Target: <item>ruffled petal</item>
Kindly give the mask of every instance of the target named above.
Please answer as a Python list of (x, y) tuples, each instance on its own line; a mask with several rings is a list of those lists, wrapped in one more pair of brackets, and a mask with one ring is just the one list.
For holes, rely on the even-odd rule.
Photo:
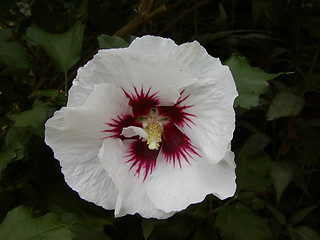
[(198, 75), (203, 73), (202, 72), (204, 69), (206, 71), (211, 69), (215, 65), (220, 65), (220, 60), (217, 58), (211, 57), (201, 45), (197, 41), (185, 43), (178, 46), (173, 40), (167, 38), (163, 38), (154, 36), (142, 36), (144, 37), (137, 38), (131, 43), (130, 48), (145, 51), (155, 55), (161, 56), (172, 61), (174, 61), (187, 66), (194, 75), (195, 78), (198, 79)]
[(201, 148), (209, 161), (216, 162), (220, 161), (228, 150), (228, 145), (232, 138), (235, 125), (235, 115), (233, 107), (234, 99), (238, 95), (234, 81), (231, 72), (227, 66), (223, 66), (218, 58), (211, 57), (201, 45), (196, 41), (192, 43), (186, 43), (181, 46), (184, 51), (189, 53), (189, 56), (184, 59), (183, 63), (187, 65), (193, 73), (199, 77), (199, 81), (185, 88), (182, 97), (185, 101), (183, 103), (190, 107), (187, 112), (196, 117), (192, 118), (193, 125), (189, 128), (184, 128), (183, 131), (191, 140), (196, 147)]
[(128, 214), (132, 214), (139, 213), (142, 217), (164, 219), (173, 215), (175, 213), (166, 213), (163, 211), (155, 208), (154, 204), (150, 201), (147, 195), (146, 188), (148, 184), (148, 179), (144, 179), (143, 177), (139, 177), (135, 175), (135, 171), (130, 170), (131, 164), (126, 161), (130, 160), (127, 156), (129, 147), (131, 140), (122, 141), (119, 139), (105, 139), (98, 156), (104, 168), (112, 179), (115, 184), (118, 188), (119, 192), (116, 205), (115, 212), (116, 218)]
[(161, 56), (172, 61), (176, 62), (188, 67), (195, 79), (199, 80), (199, 74), (202, 75), (204, 70), (206, 71), (209, 70), (216, 65), (220, 65), (220, 60), (217, 58), (211, 57), (201, 45), (197, 41), (185, 43), (181, 45), (177, 45), (174, 41), (170, 39), (153, 36), (144, 36), (140, 38), (137, 38), (131, 43), (130, 48), (146, 51), (155, 55)]
[(191, 204), (203, 201), (207, 194), (212, 194), (221, 199), (224, 199), (233, 196), (236, 188), (235, 178), (235, 170), (234, 155), (230, 150), (219, 163), (214, 164), (210, 163), (207, 159), (199, 157), (196, 154), (190, 164), (185, 161), (181, 161), (181, 167), (173, 167), (173, 165), (165, 160), (163, 155), (159, 155), (157, 162), (157, 166), (150, 177), (147, 189), (147, 194), (149, 198), (155, 206), (157, 208), (166, 212), (177, 211), (181, 211)]
[(160, 100), (160, 103), (164, 105), (173, 105), (179, 97), (180, 89), (195, 82), (196, 81), (187, 67), (182, 64), (142, 50), (137, 50), (129, 48), (119, 49), (100, 50), (90, 62), (83, 67), (79, 69), (77, 77), (74, 81), (81, 85), (89, 88), (98, 83), (107, 82), (124, 89), (128, 94), (133, 93), (136, 91), (140, 92), (142, 88), (147, 91), (150, 89), (150, 95), (157, 94)]
[(74, 82), (68, 93), (68, 98), (67, 107), (79, 107), (85, 104), (85, 103), (89, 97), (92, 93), (94, 89), (95, 88), (90, 88), (80, 85), (76, 84), (76, 82)]
[(118, 192), (113, 182), (101, 165), (98, 156), (98, 152), (101, 144), (101, 140), (98, 135), (97, 138), (90, 137), (84, 132), (77, 132), (76, 129), (69, 125), (66, 116), (69, 109), (64, 108), (55, 113), (54, 117), (48, 120), (46, 124), (46, 128), (45, 141), (53, 150), (55, 158), (59, 160), (62, 167), (62, 171), (65, 177), (65, 180), (70, 187), (79, 193), (80, 197), (108, 209), (114, 209)]
[[(155, 36), (145, 35), (147, 36), (139, 37), (135, 38), (133, 42), (130, 44), (130, 48), (133, 49), (143, 50), (156, 55), (171, 59), (177, 62), (177, 58), (175, 57), (176, 53), (180, 48), (172, 39), (159, 37)], [(182, 55), (184, 55), (189, 53), (185, 53)]]
[(184, 104), (191, 107), (185, 111), (195, 117), (190, 117), (192, 123), (189, 127), (185, 127), (181, 129), (191, 140), (192, 143), (198, 148), (202, 150), (208, 159), (214, 163), (219, 161), (223, 158), (228, 146), (228, 144), (232, 139), (235, 126), (235, 115), (233, 107), (233, 102), (236, 95), (234, 86), (228, 86), (231, 84), (225, 84), (224, 82), (233, 81), (231, 74), (226, 67), (220, 66), (221, 67), (216, 69), (216, 73), (225, 80), (223, 83), (218, 83), (211, 78), (202, 78), (201, 81), (186, 88), (181, 97), (189, 96), (185, 99)]
[(89, 201), (91, 201), (107, 209), (114, 209), (117, 195), (117, 190), (111, 179), (103, 168), (98, 158), (99, 147), (100, 149), (103, 139), (107, 134), (102, 131), (108, 126), (104, 123), (120, 112), (128, 112), (128, 100), (121, 89), (107, 83), (103, 83), (95, 86), (94, 90), (83, 105), (80, 107), (65, 107), (55, 113), (53, 117), (46, 122), (45, 141), (54, 151), (55, 158), (59, 160), (62, 167), (62, 171), (69, 186), (78, 192), (81, 197)]
[(191, 120), (192, 124), (188, 127), (183, 127), (178, 124), (181, 129), (191, 140), (192, 144), (203, 151), (207, 158), (214, 163), (221, 160), (227, 150), (227, 146), (232, 138), (235, 125), (235, 114), (233, 108), (233, 104), (234, 100), (237, 95), (236, 87), (231, 73), (227, 66), (223, 66), (218, 58), (211, 57), (201, 45), (196, 41), (178, 46), (173, 40), (152, 36), (145, 36), (140, 38), (136, 38), (130, 47), (137, 49), (142, 49), (151, 53), (159, 55), (187, 66), (190, 70), (194, 78), (199, 80), (191, 85), (186, 86), (181, 96), (184, 100), (180, 106), (187, 106), (188, 108), (184, 109), (185, 115)]
[(94, 134), (94, 137), (99, 136), (100, 140), (101, 139), (113, 134), (107, 130), (113, 128), (107, 124), (111, 122), (118, 116), (120, 117), (131, 114), (131, 109), (129, 105), (128, 106), (129, 99), (127, 98), (122, 90), (111, 84), (106, 83), (102, 83), (96, 85), (92, 93), (87, 100), (85, 104), (80, 107), (67, 107), (66, 118), (70, 126), (76, 131), (81, 132), (85, 132), (89, 135)]

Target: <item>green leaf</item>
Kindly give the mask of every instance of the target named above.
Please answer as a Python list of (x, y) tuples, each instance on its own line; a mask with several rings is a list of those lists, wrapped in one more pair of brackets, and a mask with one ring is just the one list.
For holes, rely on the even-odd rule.
[(29, 96), (29, 98), (30, 98), (38, 96), (53, 97), (55, 97), (59, 95), (59, 90), (55, 89), (50, 89), (46, 90), (40, 90), (36, 91)]
[(65, 73), (78, 62), (81, 56), (82, 43), (83, 39), (84, 27), (80, 22), (77, 22), (70, 30), (65, 33), (61, 34), (54, 34), (46, 32), (34, 25), (27, 29), (26, 38), (35, 44), (43, 48), (57, 68), (60, 71)]
[(2, 63), (14, 68), (25, 69), (29, 68), (31, 65), (28, 58), (28, 53), (24, 46), (18, 43), (14, 42), (2, 42), (4, 43), (0, 43), (0, 63)]
[(210, 202), (214, 200), (216, 198), (212, 195), (207, 195), (205, 199), (205, 200), (200, 203), (195, 204), (191, 204), (188, 208), (184, 210), (184, 213), (189, 214), (187, 215), (191, 216), (196, 219), (208, 219), (208, 201)]
[(193, 238), (189, 238), (189, 239), (196, 240), (217, 240), (216, 234), (216, 230), (212, 225), (211, 221), (209, 220), (207, 224), (201, 224), (197, 225), (193, 235)]
[(128, 42), (121, 38), (117, 36), (111, 36), (103, 34), (98, 37), (98, 40), (100, 48), (104, 49), (117, 48), (124, 48), (129, 46), (130, 44), (130, 42)]
[(303, 240), (320, 240), (320, 237), (314, 230), (307, 226), (300, 226), (295, 229), (298, 234), (299, 234), (302, 239)]
[(28, 98), (38, 97), (39, 96), (46, 97), (50, 97), (53, 102), (58, 104), (62, 106), (64, 106), (66, 105), (67, 97), (64, 93), (56, 89), (49, 89), (45, 90), (38, 90), (31, 94)]
[(238, 190), (239, 192), (244, 191), (254, 191), (261, 192), (271, 185), (270, 181), (267, 177), (271, 167), (271, 161), (267, 155), (258, 158), (250, 157), (245, 154), (241, 154), (237, 160), (237, 166), (236, 170)]
[(0, 155), (0, 177), (2, 172), (13, 159), (16, 158), (17, 155), (15, 151), (10, 149), (11, 150), (4, 151), (6, 152), (1, 152)]
[(236, 107), (240, 106), (240, 107), (248, 109), (259, 106), (260, 104), (259, 96), (258, 96), (255, 94), (241, 94), (239, 91), (239, 95), (235, 100), (234, 106)]
[(36, 126), (43, 123), (45, 119), (46, 119), (51, 116), (54, 110), (54, 109), (47, 104), (42, 102), (35, 102), (34, 107), (32, 110), (28, 110), (23, 112), (15, 118), (15, 126), (17, 127), (21, 127)]
[[(73, 214), (75, 219), (80, 219), (88, 224), (97, 226), (100, 225), (112, 225), (114, 219), (113, 215), (112, 217), (104, 210), (79, 198), (78, 194), (70, 189), (66, 184), (58, 184), (56, 183), (46, 187), (46, 195), (48, 207), (51, 211), (59, 214), (65, 220), (66, 213), (68, 213), (68, 219)], [(73, 218), (70, 222), (75, 221)]]
[(242, 204), (233, 204), (235, 205), (224, 206), (219, 210), (215, 225), (220, 231), (220, 233), (223, 239), (233, 240), (246, 239), (255, 240), (259, 240), (270, 239), (271, 233), (268, 224), (266, 220), (256, 215), (253, 211)]
[[(256, 197), (255, 194), (256, 193), (250, 192), (243, 192), (239, 197), (239, 199), (240, 197), (241, 199), (244, 194), (247, 194), (248, 200), (249, 203), (250, 201), (250, 205), (253, 210), (259, 210), (265, 208), (266, 204), (266, 202), (260, 198)], [(254, 194), (250, 196), (250, 194), (249, 194), (248, 193)]]
[(74, 236), (68, 229), (69, 225), (61, 222), (56, 214), (52, 213), (48, 213), (38, 218), (33, 218), (31, 210), (23, 206), (21, 206), (10, 211), (0, 225), (0, 235), (2, 240), (36, 240), (40, 239), (53, 240), (59, 239), (60, 240), (68, 240), (73, 238)]
[(245, 57), (242, 57), (234, 53), (230, 58), (225, 61), (224, 64), (229, 66), (235, 81), (239, 95), (235, 101), (235, 107), (239, 106), (243, 108), (249, 109), (253, 107), (256, 107), (260, 105), (259, 98), (261, 94), (265, 93), (269, 86), (268, 81), (278, 76), (283, 73), (271, 74), (267, 73), (260, 69), (256, 67), (251, 67)]
[(301, 111), (304, 105), (304, 99), (300, 96), (294, 95), (293, 93), (287, 92), (279, 92), (275, 97), (271, 103), (267, 113), (267, 119), (268, 121), (283, 117), (295, 116), (299, 114)]
[(159, 220), (155, 219), (142, 219), (142, 227), (143, 231), (144, 239), (147, 239), (151, 234), (155, 226), (159, 224)]
[(308, 207), (304, 209), (303, 209), (298, 212), (292, 217), (291, 222), (290, 220), (291, 225), (296, 224), (302, 221), (306, 215), (307, 215), (316, 208), (318, 207), (316, 206), (312, 206)]
[(0, 43), (2, 43), (8, 40), (12, 35), (12, 31), (9, 29), (0, 29)]
[(104, 231), (104, 227), (102, 226), (97, 226), (86, 224), (74, 224), (68, 229), (76, 236), (72, 239), (75, 240), (107, 240), (111, 239), (102, 231)]
[(293, 174), (293, 173), (292, 169), (290, 165), (286, 163), (276, 163), (277, 164), (274, 164), (272, 170), (271, 168), (270, 176), (272, 180), (276, 193), (277, 202), (279, 202), (282, 194), (287, 187), (291, 181)]
[(24, 152), (25, 146), (30, 140), (30, 135), (26, 133), (26, 131), (15, 127), (11, 127), (8, 131), (5, 138), (5, 143), (2, 148), (3, 152), (0, 153), (0, 176), (2, 172), (6, 167), (7, 167), (9, 163), (15, 160), (19, 160), (23, 158), (24, 156)]
[(282, 225), (287, 225), (287, 221), (285, 216), (279, 211), (275, 208), (270, 205), (266, 205), (266, 207), (276, 218)]
[(21, 128), (11, 127), (8, 131), (5, 138), (5, 149), (15, 149), (13, 150), (19, 149), (22, 145), (26, 145), (30, 140), (30, 135), (24, 130), (19, 129)]
[(164, 220), (158, 221), (159, 223), (156, 227), (155, 225), (151, 236), (150, 239), (156, 239), (175, 240), (180, 240), (189, 239), (189, 237), (193, 232), (195, 229), (195, 222), (193, 218), (186, 214), (178, 214), (173, 217), (165, 221)]
[(52, 115), (55, 110), (53, 107), (51, 107), (49, 103), (45, 103), (38, 101), (40, 102), (35, 102), (34, 107), (32, 110), (28, 110), (23, 112), (17, 116), (13, 116), (12, 119), (15, 121), (14, 126), (19, 127), (29, 127), (32, 132), (38, 136), (43, 136), (44, 126), (44, 122)]
[(248, 139), (247, 140), (244, 145), (244, 149), (247, 154), (251, 156), (258, 152), (262, 150), (269, 144), (270, 140), (270, 138), (264, 134), (260, 133), (255, 133)]
[(299, 236), (298, 231), (297, 233), (296, 229), (289, 225), (288, 228), (289, 233), (291, 240), (298, 240)]

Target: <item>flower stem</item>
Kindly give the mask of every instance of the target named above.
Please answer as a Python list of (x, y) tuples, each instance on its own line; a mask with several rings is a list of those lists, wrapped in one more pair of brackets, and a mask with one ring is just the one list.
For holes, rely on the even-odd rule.
[(312, 63), (309, 70), (306, 81), (306, 90), (309, 87), (310, 81), (313, 71), (318, 59), (320, 50), (320, 45), (319, 43), (313, 58)]
[(67, 71), (64, 72), (65, 84), (65, 93), (67, 93), (68, 87), (68, 80)]

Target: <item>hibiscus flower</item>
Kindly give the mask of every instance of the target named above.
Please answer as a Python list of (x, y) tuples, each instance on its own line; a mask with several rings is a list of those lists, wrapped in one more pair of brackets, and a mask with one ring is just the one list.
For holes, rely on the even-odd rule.
[(84, 67), (80, 68), (69, 92), (67, 106), (56, 112), (53, 117), (46, 122), (45, 141), (53, 150), (55, 158), (59, 160), (68, 185), (79, 193), (80, 197), (108, 209), (115, 209), (115, 217), (138, 213), (143, 217), (164, 219), (194, 203), (201, 202), (209, 193), (223, 199), (233, 196), (236, 188), (234, 155), (229, 149), (235, 125), (235, 118), (233, 103), (237, 93), (233, 78), (228, 67), (222, 65), (218, 58), (211, 57), (197, 41), (180, 45), (176, 45), (172, 40), (153, 36), (145, 36), (134, 40), (128, 48), (101, 50)]

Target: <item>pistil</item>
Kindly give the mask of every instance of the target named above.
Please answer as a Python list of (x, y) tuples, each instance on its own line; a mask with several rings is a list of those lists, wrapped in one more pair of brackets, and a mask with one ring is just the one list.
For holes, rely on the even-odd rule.
[(160, 145), (160, 142), (162, 142), (162, 139), (163, 127), (159, 120), (158, 116), (150, 116), (152, 117), (148, 117), (145, 123), (146, 123), (146, 127), (145, 125), (144, 130), (148, 133), (147, 142), (148, 148), (151, 150), (158, 150)]

